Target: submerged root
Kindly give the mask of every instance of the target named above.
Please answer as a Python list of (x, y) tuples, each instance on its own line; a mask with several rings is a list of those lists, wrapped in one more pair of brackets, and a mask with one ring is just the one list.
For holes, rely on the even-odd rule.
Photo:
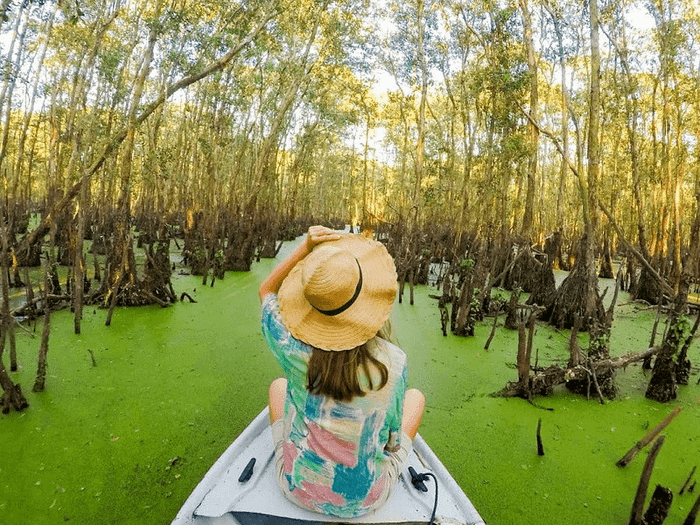
[(567, 367), (555, 365), (542, 369), (537, 369), (523, 381), (509, 382), (505, 388), (493, 394), (496, 397), (520, 397), (529, 400), (532, 396), (541, 395), (546, 396), (552, 393), (555, 387), (559, 385), (565, 385), (571, 390), (577, 393), (589, 395), (596, 392), (594, 377), (598, 383), (600, 394), (609, 399), (614, 398), (616, 391), (614, 379), (615, 370), (625, 367), (634, 362), (642, 360), (659, 352), (660, 348), (654, 347), (644, 351), (632, 353), (616, 358), (605, 358), (589, 361), (588, 366), (580, 365)]
[(0, 400), (0, 409), (3, 414), (8, 414), (11, 410), (22, 411), (30, 405), (22, 393), (21, 385), (12, 383), (11, 381), (7, 384), (3, 381), (4, 392)]

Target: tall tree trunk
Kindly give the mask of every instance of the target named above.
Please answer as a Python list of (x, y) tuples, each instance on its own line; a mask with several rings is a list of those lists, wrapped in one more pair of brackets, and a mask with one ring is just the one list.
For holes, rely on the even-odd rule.
[[(10, 73), (20, 70), (26, 46), (24, 45), (24, 41), (29, 24), (28, 15), (29, 9), (26, 10), (27, 14), (23, 25), (21, 22), (24, 12), (24, 1), (17, 16), (13, 35), (10, 46), (5, 65), (5, 73), (3, 81), (2, 90), (0, 93), (0, 115), (5, 110), (5, 117), (3, 120), (3, 130), (2, 137), (0, 141), (0, 168), (2, 168), (6, 156), (12, 116), (12, 100), (14, 89), (18, 75)], [(5, 195), (7, 196), (7, 172), (10, 170), (2, 169), (3, 174)], [(13, 62), (13, 57), (15, 45), (17, 46), (16, 57)]]
[(586, 234), (589, 238), (589, 244), (586, 248), (586, 257), (591, 264), (591, 271), (594, 275), (594, 250), (597, 228), (597, 186), (599, 178), (600, 164), (600, 115), (601, 111), (600, 88), (601, 66), (600, 60), (598, 6), (596, 0), (589, 0), (590, 18), (591, 60), (591, 79), (589, 105), (589, 118), (588, 149), (587, 198), (584, 202), (584, 222)]
[(86, 263), (83, 251), (83, 243), (85, 235), (85, 217), (88, 198), (87, 194), (88, 186), (87, 184), (81, 187), (80, 195), (77, 204), (77, 223), (75, 232), (73, 232), (73, 267), (74, 277), (73, 298), (74, 320), (74, 334), (81, 334), (81, 325), (83, 305), (85, 274)]
[(551, 306), (546, 312), (551, 322), (558, 327), (572, 327), (577, 316), (581, 317), (581, 330), (588, 330), (599, 322), (603, 322), (605, 312), (602, 306), (598, 292), (595, 268), (595, 251), (597, 224), (597, 183), (599, 176), (600, 154), (600, 74), (599, 25), (597, 0), (590, 0), (591, 71), (590, 80), (588, 148), (588, 171), (586, 177), (582, 170), (575, 170), (578, 180), (578, 186), (583, 213), (584, 233), (579, 242), (579, 249), (574, 268), (557, 290)]
[[(27, 111), (25, 113), (22, 128), (19, 137), (14, 168), (15, 184), (12, 194), (16, 196), (19, 182), (22, 178), (27, 178), (27, 187), (31, 188), (31, 177), (28, 173), (24, 177), (19, 176), (22, 174), (22, 165), (25, 153), (25, 146), (32, 115), (34, 115), (34, 106), (42, 75), (44, 60), (46, 55), (56, 13), (60, 4), (57, 1), (44, 30), (45, 37), (38, 58), (36, 71)], [(41, 119), (36, 119), (36, 128), (34, 134), (34, 141), (36, 141), (38, 136), (38, 127)]]
[[(558, 51), (558, 57), (561, 79), (561, 111), (562, 131), (562, 158), (561, 160), (556, 202), (557, 232), (562, 232), (564, 228), (563, 222), (564, 218), (563, 208), (567, 176), (568, 172), (567, 160), (569, 155), (568, 108), (567, 97), (566, 64), (560, 18), (561, 11), (554, 13), (554, 9), (547, 0), (543, 4), (549, 13), (552, 19), (557, 37)], [(558, 269), (563, 266), (561, 255), (561, 250), (558, 251), (558, 257), (553, 261), (553, 268)]]
[[(525, 205), (522, 221), (521, 234), (526, 238), (530, 238), (532, 234), (534, 215), (535, 192), (537, 184), (536, 179), (538, 162), (539, 132), (534, 123), (529, 122), (530, 139), (527, 172), (527, 183)], [(530, 75), (530, 106), (529, 111), (534, 121), (538, 121), (538, 69), (533, 39), (531, 18), (528, 6), (527, 0), (519, 0), (524, 28), (524, 38), (528, 56), (528, 68)]]
[(648, 242), (646, 236), (646, 213), (641, 186), (639, 151), (638, 146), (638, 133), (637, 126), (639, 118), (639, 105), (638, 98), (635, 94), (636, 90), (633, 83), (633, 78), (628, 59), (629, 55), (626, 33), (626, 23), (619, 23), (623, 45), (618, 49), (624, 71), (624, 81), (625, 91), (623, 98), (625, 102), (626, 122), (626, 129), (628, 137), (630, 161), (631, 165), (633, 194), (637, 217), (637, 228), (640, 251), (648, 262), (650, 259)]
[[(132, 294), (140, 294), (141, 284), (138, 277), (133, 249), (133, 240), (131, 232), (131, 188), (132, 164), (137, 124), (137, 112), (143, 93), (146, 79), (149, 73), (155, 45), (158, 36), (157, 23), (151, 27), (147, 48), (134, 83), (127, 119), (127, 127), (121, 159), (120, 190), (116, 213), (116, 223), (114, 233), (114, 241), (108, 254), (110, 272), (106, 275), (104, 283), (110, 288), (108, 294), (111, 298), (110, 311), (107, 319), (111, 322), (111, 315), (121, 293), (127, 290), (129, 296), (124, 299), (125, 304), (138, 304)], [(158, 20), (164, 2), (160, 0), (155, 9), (154, 19)]]
[[(1, 245), (2, 249), (0, 253), (1, 260), (0, 269), (2, 273), (0, 281), (2, 286), (2, 304), (0, 309), (2, 332), (2, 345), (4, 346), (6, 341), (9, 340), (10, 348), (10, 371), (17, 371), (18, 367), (16, 349), (16, 342), (14, 328), (14, 321), (9, 309), (9, 264), (10, 254), (8, 241), (7, 228), (4, 224), (0, 224)], [(2, 212), (4, 208), (0, 208), (0, 221), (3, 221)], [(8, 214), (11, 211), (5, 208)]]
[(270, 125), (270, 130), (261, 147), (255, 166), (253, 174), (253, 184), (244, 208), (248, 210), (256, 203), (258, 195), (264, 186), (263, 181), (273, 147), (277, 142), (281, 128), (288, 110), (292, 105), (297, 96), (299, 88), (310, 72), (308, 61), (311, 49), (316, 38), (323, 14), (328, 6), (330, 0), (324, 0), (318, 12), (304, 52), (300, 60), (298, 72), (288, 87), (277, 111), (275, 117)]
[[(697, 178), (695, 182), (694, 195), (696, 203), (695, 206), (695, 217), (691, 227), (689, 247), (689, 252), (685, 262), (685, 273), (695, 277), (696, 279), (700, 279), (700, 178)], [(700, 166), (700, 159), (698, 163)]]
[(37, 392), (43, 392), (45, 388), (45, 384), (47, 371), (47, 358), (51, 325), (51, 311), (49, 299), (50, 282), (50, 275), (53, 270), (55, 264), (54, 247), (55, 232), (56, 228), (54, 227), (51, 232), (47, 259), (46, 257), (44, 272), (44, 296), (43, 300), (44, 314), (44, 324), (43, 326), (35, 380), (32, 391)]
[(650, 381), (645, 394), (647, 398), (662, 402), (667, 402), (677, 398), (677, 364), (674, 358), (685, 341), (681, 320), (686, 310), (689, 284), (687, 280), (683, 280), (680, 284), (679, 291), (674, 301), (674, 308), (670, 316), (669, 323), (662, 347), (655, 360)]
[(428, 70), (426, 56), (424, 47), (425, 33), (425, 0), (417, 0), (417, 16), (416, 23), (418, 30), (418, 36), (416, 48), (416, 59), (420, 69), (421, 79), (420, 96), (417, 122), (418, 126), (417, 132), (416, 151), (415, 174), (415, 183), (413, 193), (414, 218), (413, 223), (416, 229), (420, 223), (422, 204), (421, 190), (424, 167), (424, 162), (425, 148), (424, 144), (425, 138), (425, 113), (427, 100), (428, 80)]
[[(677, 290), (681, 280), (681, 276), (683, 272), (682, 262), (681, 221), (681, 209), (683, 205), (681, 201), (681, 193), (685, 171), (680, 159), (678, 160), (679, 165), (674, 170), (672, 177), (672, 199), (671, 208), (673, 217), (672, 240), (672, 272), (670, 278), (671, 284)], [(680, 153), (682, 148), (680, 135), (685, 132), (682, 127), (681, 118), (676, 118), (676, 151)]]
[(367, 216), (368, 209), (367, 202), (367, 190), (368, 168), (369, 140), (371, 125), (371, 118), (370, 109), (365, 101), (364, 95), (362, 98), (362, 105), (366, 115), (365, 136), (363, 152), (363, 167), (362, 200), (362, 208), (361, 223), (365, 229), (368, 227)]

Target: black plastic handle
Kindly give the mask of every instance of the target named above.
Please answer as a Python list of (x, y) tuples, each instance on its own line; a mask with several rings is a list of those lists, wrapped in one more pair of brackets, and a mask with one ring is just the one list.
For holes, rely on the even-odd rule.
[(423, 492), (427, 492), (428, 490), (423, 481), (427, 478), (424, 474), (418, 474), (413, 467), (409, 466), (408, 469), (411, 476), (411, 481), (415, 488)]
[(242, 472), (238, 479), (239, 482), (244, 483), (248, 481), (252, 476), (256, 459), (255, 457), (252, 457), (245, 467)]

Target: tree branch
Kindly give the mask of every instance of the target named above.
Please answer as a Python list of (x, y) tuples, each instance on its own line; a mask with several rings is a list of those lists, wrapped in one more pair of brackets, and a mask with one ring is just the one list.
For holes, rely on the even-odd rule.
[(537, 121), (516, 101), (516, 103), (521, 112), (525, 115), (529, 122), (536, 128), (538, 132), (548, 137), (553, 143), (571, 171), (579, 179), (580, 177), (578, 171), (565, 154), (559, 140), (552, 132), (541, 127)]
[(615, 230), (619, 238), (628, 249), (635, 256), (657, 281), (664, 292), (671, 296), (675, 295), (674, 291), (658, 273), (654, 269), (642, 254), (633, 247), (626, 239), (623, 233), (610, 213), (602, 202), (598, 201), (597, 203), (602, 212), (606, 215), (611, 224)]

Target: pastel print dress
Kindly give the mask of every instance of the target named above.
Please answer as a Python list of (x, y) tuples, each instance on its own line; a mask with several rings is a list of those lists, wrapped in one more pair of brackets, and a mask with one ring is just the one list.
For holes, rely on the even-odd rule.
[[(306, 389), (308, 364), (312, 351), (311, 347), (293, 337), (282, 322), (276, 294), (269, 294), (263, 299), (262, 320), (262, 332), (273, 354), (282, 367), (288, 382), (282, 440), (283, 462), (280, 484), (285, 495), (298, 505), (319, 513), (347, 518), (360, 516), (384, 503), (391, 493), (410, 448), (410, 438), (401, 435), (401, 424), (406, 376), (406, 356), (400, 348), (376, 336), (369, 344), (371, 353), (388, 367), (389, 374), (388, 383), (380, 390), (369, 391), (364, 397), (355, 397), (351, 402), (339, 402), (327, 397), (310, 394)], [(366, 392), (367, 379), (361, 377), (361, 384)]]

